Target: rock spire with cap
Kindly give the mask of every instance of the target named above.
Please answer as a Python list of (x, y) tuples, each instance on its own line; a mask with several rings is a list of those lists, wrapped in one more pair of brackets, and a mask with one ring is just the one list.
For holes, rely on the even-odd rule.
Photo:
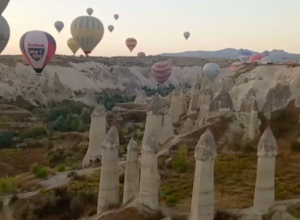
[(195, 159), (203, 161), (214, 160), (216, 156), (216, 147), (215, 143), (214, 138), (210, 130), (211, 129), (207, 129), (203, 135), (200, 138), (196, 147), (195, 152)]
[(259, 141), (257, 151), (258, 149), (258, 156), (267, 156), (265, 157), (272, 156), (270, 157), (277, 155), (277, 152), (278, 148), (276, 140), (269, 126), (264, 132)]
[(159, 197), (158, 193), (159, 185), (158, 178), (159, 180), (158, 169), (158, 156), (157, 154), (159, 150), (159, 144), (157, 138), (152, 131), (147, 138), (144, 145), (142, 149), (141, 162), (141, 175), (140, 182), (139, 201), (141, 204), (146, 206), (153, 210), (157, 210), (159, 206)]
[(98, 104), (100, 105), (97, 105), (93, 112), (92, 113), (91, 117), (92, 116), (102, 116), (106, 114), (106, 110), (103, 104)]
[(149, 105), (148, 104), (147, 113), (150, 113), (154, 115), (161, 115), (162, 111), (162, 105), (161, 100), (158, 93), (156, 93), (153, 97), (153, 98)]
[(139, 174), (138, 153), (138, 146), (136, 142), (132, 137), (127, 147), (127, 154), (126, 167), (125, 176), (124, 187), (123, 204), (125, 204), (131, 200), (138, 196), (139, 188)]
[(109, 130), (106, 135), (106, 138), (104, 142), (103, 143), (103, 147), (112, 148), (118, 148), (119, 146), (119, 136), (118, 129), (114, 126), (112, 126)]
[(221, 89), (213, 99), (210, 105), (209, 110), (210, 112), (226, 111), (232, 111), (233, 109), (233, 103), (231, 97), (229, 93), (223, 85)]
[(191, 118), (187, 118), (184, 123), (182, 128), (180, 132), (180, 134), (185, 134), (191, 132), (194, 128), (194, 126)]

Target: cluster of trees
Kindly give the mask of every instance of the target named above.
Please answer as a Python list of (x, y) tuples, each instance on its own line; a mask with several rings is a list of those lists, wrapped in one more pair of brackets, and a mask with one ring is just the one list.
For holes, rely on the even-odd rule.
[(169, 85), (167, 86), (159, 86), (155, 89), (146, 87), (145, 86), (141, 88), (146, 92), (147, 96), (152, 96), (156, 94), (157, 93), (164, 97), (170, 94), (175, 88), (173, 85)]
[(98, 98), (97, 102), (102, 104), (105, 106), (106, 110), (112, 110), (113, 107), (118, 103), (125, 103), (134, 101), (135, 97), (133, 94), (131, 94), (124, 92), (119, 91), (103, 90), (100, 94)]
[(46, 117), (46, 121), (49, 130), (66, 132), (75, 131), (83, 132), (87, 130), (89, 127), (90, 122), (90, 118), (92, 111), (91, 109), (87, 107), (80, 103), (73, 103), (71, 104), (66, 104), (50, 107), (47, 108), (45, 116)]

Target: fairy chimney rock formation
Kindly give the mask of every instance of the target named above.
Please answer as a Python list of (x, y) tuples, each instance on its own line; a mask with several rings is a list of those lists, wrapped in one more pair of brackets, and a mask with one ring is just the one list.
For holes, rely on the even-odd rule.
[(160, 139), (160, 143), (163, 144), (167, 142), (169, 140), (175, 136), (174, 131), (173, 125), (171, 117), (167, 108), (164, 109), (163, 123), (162, 134)]
[(123, 204), (125, 204), (131, 200), (138, 196), (139, 190), (139, 174), (138, 153), (138, 146), (136, 142), (132, 137), (127, 148), (127, 158), (126, 165), (125, 178), (124, 187)]
[(179, 117), (180, 115), (179, 111), (180, 107), (179, 94), (178, 88), (177, 88), (173, 91), (172, 96), (170, 108), (170, 113), (172, 121), (172, 123), (175, 123), (179, 121)]
[(185, 87), (183, 86), (180, 91), (179, 100), (179, 115), (181, 116), (186, 114), (187, 112), (187, 99), (185, 91)]
[(210, 105), (209, 110), (209, 118), (219, 115), (219, 113), (231, 111), (233, 110), (233, 103), (231, 97), (229, 93), (223, 85), (221, 89), (213, 99)]
[(209, 107), (211, 103), (213, 95), (213, 92), (207, 80), (208, 79), (204, 79), (202, 84), (199, 96), (198, 103), (198, 107), (196, 108), (199, 108), (198, 118), (197, 118), (195, 127), (198, 128), (199, 128), (205, 124), (209, 109)]
[(248, 93), (242, 103), (240, 111), (241, 121), (244, 126), (245, 126), (246, 130), (245, 135), (243, 139), (247, 139), (254, 140), (255, 138), (257, 127), (259, 121), (258, 116), (258, 110), (259, 112), (258, 106), (256, 100), (255, 94), (251, 88)]
[(213, 135), (208, 128), (200, 138), (196, 147), (194, 155), (196, 160), (195, 176), (194, 178), (192, 200), (190, 216), (190, 220), (214, 220), (214, 161), (217, 154), (216, 151), (216, 147)]
[(113, 205), (118, 205), (119, 201), (119, 169), (118, 156), (119, 140), (119, 136), (117, 128), (113, 126), (109, 130), (106, 135), (105, 141), (103, 142), (102, 151), (102, 165), (100, 181), (99, 187), (97, 213), (101, 213), (106, 210), (108, 206)]
[(258, 157), (257, 166), (257, 172), (255, 189), (254, 202), (254, 209), (260, 212), (266, 211), (274, 204), (275, 198), (275, 189), (274, 191), (275, 183), (275, 157), (277, 154), (278, 147), (274, 136), (269, 126), (262, 135), (258, 145), (258, 149), (257, 153)]
[(89, 146), (85, 156), (82, 163), (83, 167), (86, 167), (94, 163), (100, 163), (101, 159), (102, 151), (102, 144), (105, 139), (106, 129), (106, 112), (105, 107), (101, 104), (99, 104), (94, 110), (91, 115), (91, 122), (89, 136)]
[(153, 132), (151, 132), (149, 136), (148, 136), (142, 149), (141, 158), (141, 176), (140, 181), (139, 202), (142, 204), (154, 210), (158, 209), (159, 203), (158, 205), (159, 200), (158, 191), (159, 187), (158, 178), (159, 178), (158, 173), (158, 158), (157, 154), (159, 151), (159, 144)]
[(161, 136), (163, 119), (162, 112), (162, 104), (158, 94), (156, 94), (153, 98), (149, 105), (148, 105), (146, 122), (145, 127), (145, 131), (144, 133), (142, 145), (144, 145), (147, 138), (153, 130), (154, 132), (154, 134), (157, 140), (160, 140)]
[(263, 107), (263, 111), (266, 117), (269, 119), (271, 118), (271, 113), (274, 111), (285, 108), (290, 101), (292, 96), (289, 85), (286, 83), (284, 83), (280, 82), (282, 83), (277, 83), (275, 87), (270, 89), (268, 93), (267, 93), (265, 105), (264, 103)]
[(199, 94), (201, 86), (201, 82), (200, 77), (198, 74), (197, 77), (191, 89), (191, 98), (189, 106), (188, 113), (190, 113), (194, 111), (196, 111), (198, 102)]
[(186, 121), (185, 121), (183, 126), (180, 132), (180, 134), (185, 134), (191, 132), (194, 128), (193, 122), (192, 122), (191, 118), (187, 118)]
[(146, 93), (144, 91), (140, 91), (134, 101), (134, 103), (139, 104), (146, 104), (147, 102), (147, 98), (146, 100), (147, 96)]

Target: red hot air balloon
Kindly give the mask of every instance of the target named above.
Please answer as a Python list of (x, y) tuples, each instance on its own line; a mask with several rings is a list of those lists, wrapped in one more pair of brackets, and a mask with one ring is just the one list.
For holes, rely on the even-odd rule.
[(165, 61), (161, 61), (156, 63), (152, 66), (152, 73), (154, 77), (159, 84), (162, 84), (167, 81), (168, 78), (170, 77), (172, 69), (169, 63)]
[(145, 57), (146, 56), (144, 52), (139, 52), (137, 56), (140, 57)]
[(56, 42), (54, 38), (49, 34), (45, 32), (41, 31), (31, 31), (26, 33), (21, 37), (20, 42), (20, 48), (22, 53), (27, 60), (31, 65), (38, 75), (39, 74), (40, 74), (52, 58), (55, 53), (56, 49)]
[(234, 72), (240, 69), (243, 65), (243, 63), (241, 62), (235, 62), (231, 65), (230, 69), (232, 69), (230, 70)]
[(132, 52), (134, 48), (135, 48), (137, 44), (137, 40), (133, 38), (129, 38), (126, 40), (126, 44), (130, 51)]
[(264, 56), (260, 54), (259, 54), (252, 56), (250, 59), (250, 63), (259, 62)]

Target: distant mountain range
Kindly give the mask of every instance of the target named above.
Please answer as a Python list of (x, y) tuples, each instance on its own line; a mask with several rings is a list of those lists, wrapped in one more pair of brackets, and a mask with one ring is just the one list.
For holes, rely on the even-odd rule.
[[(175, 53), (164, 53), (160, 55), (162, 56), (175, 57), (188, 57), (209, 58), (213, 58), (234, 59), (238, 59), (240, 49), (227, 48), (222, 50), (214, 51), (190, 51)], [(300, 54), (293, 54), (286, 52), (282, 50), (273, 50), (271, 51), (270, 52), (270, 56), (278, 56), (282, 58), (284, 60), (300, 60)], [(250, 52), (254, 55), (260, 53), (258, 52), (257, 52), (245, 49), (245, 50)]]

